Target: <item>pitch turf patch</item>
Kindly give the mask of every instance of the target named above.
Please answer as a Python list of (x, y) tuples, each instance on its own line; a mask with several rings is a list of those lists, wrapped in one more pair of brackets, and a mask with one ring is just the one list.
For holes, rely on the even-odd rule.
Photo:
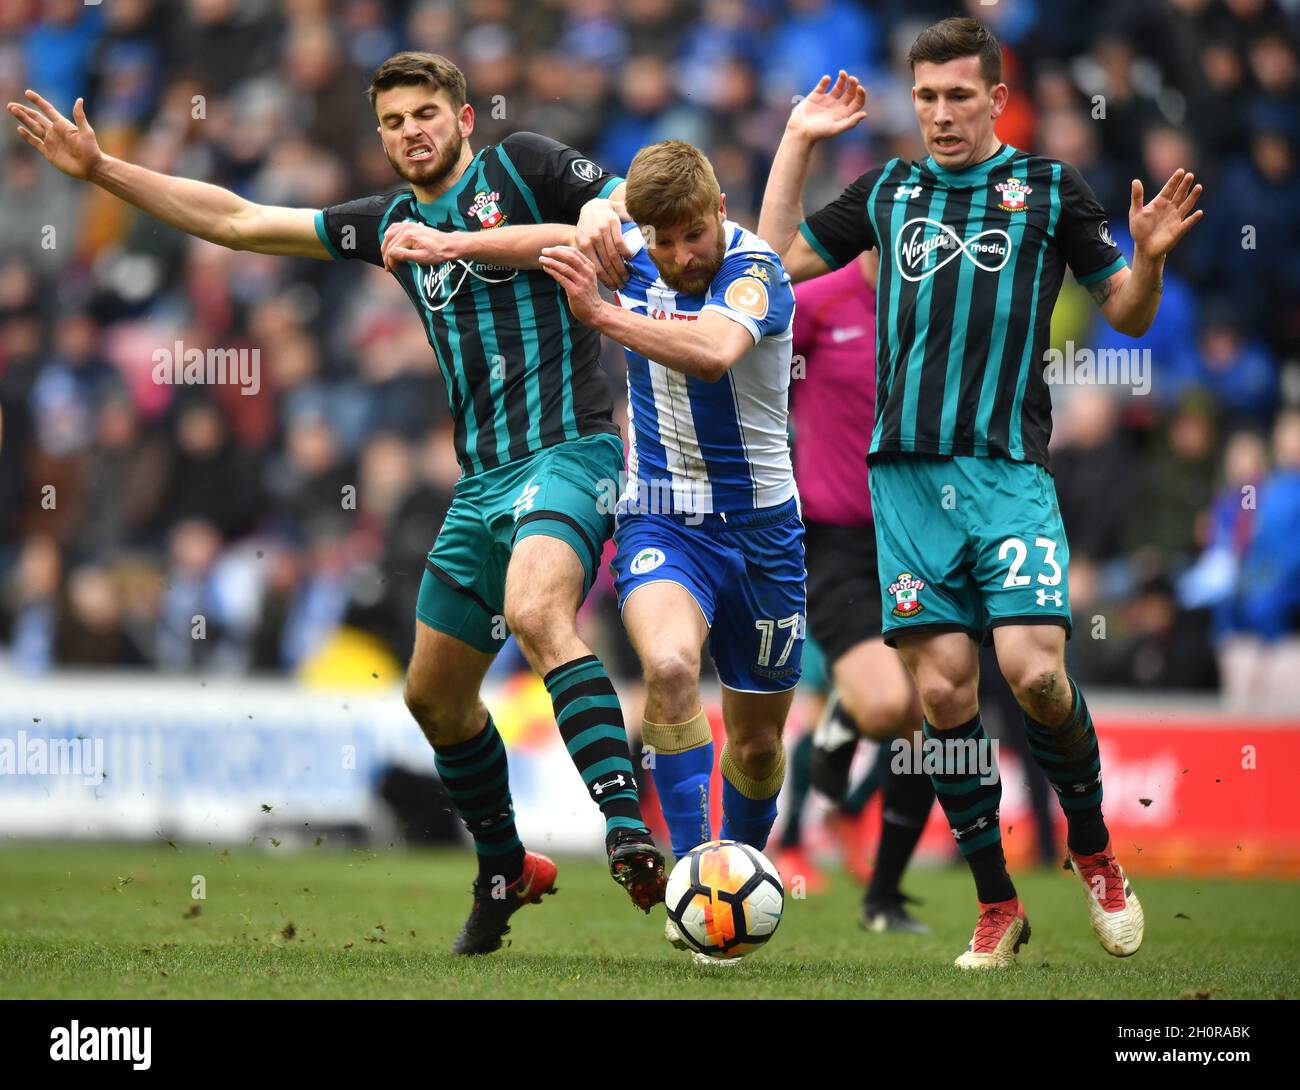
[[(970, 879), (960, 870), (920, 870), (908, 877), (907, 889), (925, 902), (915, 912), (935, 929), (929, 937), (866, 934), (856, 926), (858, 888), (840, 876), (825, 895), (786, 902), (786, 915), (772, 944), (732, 971), (703, 970), (662, 940), (663, 914), (640, 915), (596, 860), (560, 860), (559, 895), (515, 915), (508, 948), (484, 958), (454, 959), (445, 952), (468, 909), (472, 862), (469, 854), (274, 849), (234, 851), (159, 842), (158, 846), (13, 845), (0, 852), (0, 995), (7, 997), (181, 998), (470, 997), (1004, 997), (1179, 998), (1300, 997), (1300, 882), (1134, 876), (1147, 916), (1147, 942), (1134, 958), (1108, 957), (1092, 937), (1080, 886), (1064, 872), (1037, 872), (1015, 876), (1034, 929), (1014, 971), (997, 974), (963, 975), (950, 964), (967, 942), (976, 917)], [(202, 877), (203, 900), (191, 895)]]

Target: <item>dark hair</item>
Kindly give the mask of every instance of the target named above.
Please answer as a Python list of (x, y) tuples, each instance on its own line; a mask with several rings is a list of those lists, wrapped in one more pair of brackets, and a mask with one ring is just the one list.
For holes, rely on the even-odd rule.
[(1001, 46), (991, 31), (979, 21), (969, 17), (952, 17), (931, 25), (918, 36), (908, 52), (908, 63), (914, 73), (917, 62), (943, 63), (968, 56), (979, 56), (981, 75), (990, 88), (1002, 81)]
[(373, 110), (379, 93), (397, 86), (428, 85), (433, 89), (446, 91), (454, 110), (459, 111), (466, 103), (466, 80), (460, 69), (446, 57), (426, 52), (407, 51), (395, 54), (384, 61), (374, 73), (367, 94)]

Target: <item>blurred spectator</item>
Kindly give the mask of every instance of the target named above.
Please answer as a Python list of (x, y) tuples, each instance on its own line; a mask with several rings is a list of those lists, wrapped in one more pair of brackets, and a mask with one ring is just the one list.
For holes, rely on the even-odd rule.
[(1259, 489), (1257, 512), (1249, 542), (1239, 568), (1233, 598), (1220, 613), (1226, 634), (1219, 647), (1228, 697), (1242, 704), (1260, 705), (1272, 701), (1296, 704), (1296, 678), (1300, 663), (1300, 505), (1300, 412), (1292, 410), (1280, 415), (1273, 435), (1274, 468)]
[(26, 66), (28, 73), (39, 73), (44, 96), (63, 112), (70, 114), (74, 99), (86, 93), (88, 60), (101, 31), (102, 15), (97, 6), (88, 6), (81, 0), (44, 0), (40, 7), (42, 17), (26, 36), (25, 45)]
[(880, 55), (882, 43), (875, 20), (867, 8), (841, 0), (788, 0), (786, 17), (771, 29), (766, 47), (768, 76), (775, 88), (789, 95), (807, 93), (825, 73), (833, 76), (841, 67), (867, 79), (874, 59)]
[(1260, 102), (1253, 105), (1247, 117), (1250, 155), (1230, 164), (1207, 195), (1206, 233), (1195, 242), (1205, 287), (1229, 297), (1241, 321), (1290, 352), (1300, 345), (1300, 214), (1296, 195), (1300, 180), (1297, 173), (1297, 150), (1300, 146), (1300, 113), (1295, 104)]
[(191, 518), (176, 525), (169, 538), (170, 558), (159, 615), (155, 653), (160, 667), (172, 670), (206, 669), (221, 672), (241, 672), (248, 668), (259, 599), (254, 571), (246, 558), (235, 554), (223, 555), (221, 534), (214, 524)]
[(61, 613), (56, 634), (56, 652), (60, 665), (102, 668), (115, 667), (136, 667), (148, 664), (152, 657), (146, 641), (148, 634), (133, 630), (128, 626), (122, 590), (113, 571), (97, 565), (84, 565), (71, 571), (68, 578), (65, 608)]
[(1274, 434), (1274, 468), (1259, 489), (1257, 514), (1239, 574), (1236, 599), (1230, 622), (1234, 628), (1272, 640), (1300, 631), (1300, 515), (1300, 412), (1291, 411), (1280, 415)]
[(1124, 531), (1132, 510), (1132, 485), (1135, 453), (1119, 429), (1119, 414), (1113, 393), (1100, 387), (1084, 387), (1071, 398), (1058, 431), (1062, 438), (1051, 454), (1062, 518), (1070, 545), (1072, 562), (1076, 557), (1103, 562), (1119, 557), (1124, 541)]
[(1226, 447), (1224, 481), (1210, 508), (1206, 546), (1201, 556), (1180, 582), (1179, 593), (1182, 604), (1190, 607), (1217, 606), (1220, 610), (1218, 621), (1220, 631), (1231, 625), (1230, 601), (1239, 578), (1244, 557), (1254, 537), (1259, 488), (1268, 472), (1268, 452), (1264, 440), (1255, 433), (1244, 430), (1232, 436)]
[(1164, 576), (1154, 576), (1141, 584), (1122, 605), (1120, 638), (1112, 643), (1111, 668), (1105, 676), (1104, 684), (1131, 687), (1186, 690), (1217, 690), (1219, 684), (1217, 664), (1208, 640), (1209, 618), (1207, 611), (1179, 610), (1172, 583)]
[(4, 615), (12, 664), (22, 673), (38, 674), (47, 671), (55, 662), (55, 636), (58, 619), (60, 589), (63, 581), (62, 557), (57, 543), (48, 535), (38, 534), (29, 537), (24, 544), (8, 585), (4, 586), (5, 600)]
[(1192, 382), (1209, 392), (1228, 415), (1262, 421), (1271, 416), (1277, 403), (1278, 371), (1276, 362), (1261, 338), (1247, 340), (1243, 323), (1230, 307), (1205, 307), (1198, 345), (1198, 369)]
[(119, 394), (107, 398), (100, 410), (94, 437), (97, 446), (96, 457), (87, 468), (88, 484), (82, 523), (76, 534), (77, 546), (92, 555), (108, 554), (123, 547), (146, 545), (149, 530), (156, 525), (160, 514), (171, 456), (168, 446), (160, 437), (146, 432), (130, 399)]
[(193, 400), (182, 407), (177, 415), (173, 438), (175, 453), (162, 513), (169, 527), (197, 518), (211, 524), (224, 538), (231, 538), (250, 531), (260, 508), (259, 484), (255, 463), (236, 446), (218, 409), (208, 400)]
[(605, 135), (598, 152), (605, 169), (624, 174), (639, 148), (670, 137), (698, 142), (702, 135), (702, 121), (697, 112), (677, 106), (675, 88), (667, 63), (659, 56), (647, 54), (630, 60), (622, 69), (620, 76), (620, 107), (614, 111), (606, 124)]
[(1145, 564), (1155, 570), (1176, 573), (1192, 561), (1203, 541), (1203, 519), (1211, 499), (1216, 467), (1216, 426), (1211, 408), (1201, 399), (1188, 399), (1176, 410), (1153, 449), (1148, 451), (1138, 471), (1133, 507), (1141, 516), (1128, 521), (1127, 546), (1142, 556)]

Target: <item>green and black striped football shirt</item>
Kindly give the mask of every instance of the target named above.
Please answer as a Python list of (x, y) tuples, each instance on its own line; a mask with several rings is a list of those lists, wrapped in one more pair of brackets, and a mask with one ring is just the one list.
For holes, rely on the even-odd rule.
[(867, 249), (881, 249), (877, 297), (877, 409), (869, 459), (884, 452), (992, 456), (1047, 465), (1052, 401), (1043, 375), (1051, 315), (1068, 264), (1080, 284), (1100, 282), (1126, 265), (1110, 234), (1106, 214), (1076, 167), (1003, 145), (988, 160), (959, 171), (949, 171), (928, 158), (921, 163), (895, 159), (860, 176), (837, 199), (800, 225), (806, 241), (835, 269)]
[[(617, 434), (609, 386), (599, 363), (599, 334), (572, 318), (563, 289), (544, 272), (456, 260), (429, 267), (403, 263), (396, 276), (419, 311), (446, 384), (458, 458), (466, 476), (497, 467), (562, 442), (597, 433)], [(534, 133), (516, 133), (477, 152), (458, 183), (432, 203), (419, 202), (409, 187), (326, 208), (316, 216), (317, 233), (334, 258), (354, 258), (382, 266), (380, 247), (389, 224), (414, 220), (442, 230), (482, 230), (510, 224), (575, 223), (585, 201), (608, 195), (621, 181), (573, 149)]]

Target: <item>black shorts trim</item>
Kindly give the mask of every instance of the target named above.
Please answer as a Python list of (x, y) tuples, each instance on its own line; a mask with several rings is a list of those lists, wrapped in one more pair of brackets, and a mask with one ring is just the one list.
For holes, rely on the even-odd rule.
[(489, 606), (473, 591), (461, 585), (449, 574), (440, 568), (430, 560), (426, 559), (425, 570), (435, 576), (438, 580), (451, 589), (469, 598), (490, 617), (501, 615), (502, 610), (495, 610)]
[(922, 625), (910, 626), (905, 629), (894, 629), (884, 634), (884, 641), (888, 646), (897, 648), (896, 640), (898, 636), (917, 634), (935, 634), (947, 632), (961, 632), (967, 634), (973, 641), (978, 643), (984, 634), (967, 626), (954, 622), (936, 622)]
[(988, 629), (984, 635), (983, 644), (987, 646), (993, 643), (992, 629), (1010, 625), (1056, 625), (1065, 629), (1067, 641), (1072, 636), (1072, 624), (1065, 616), (1036, 614), (1037, 615), (1014, 616), (997, 618), (989, 623)]
[(527, 523), (543, 519), (560, 522), (567, 525), (576, 532), (580, 540), (586, 545), (591, 563), (591, 572), (593, 580), (599, 571), (601, 549), (593, 544), (587, 532), (576, 520), (566, 513), (552, 510), (539, 510), (526, 515), (516, 523), (511, 540), (513, 548), (520, 529)]

